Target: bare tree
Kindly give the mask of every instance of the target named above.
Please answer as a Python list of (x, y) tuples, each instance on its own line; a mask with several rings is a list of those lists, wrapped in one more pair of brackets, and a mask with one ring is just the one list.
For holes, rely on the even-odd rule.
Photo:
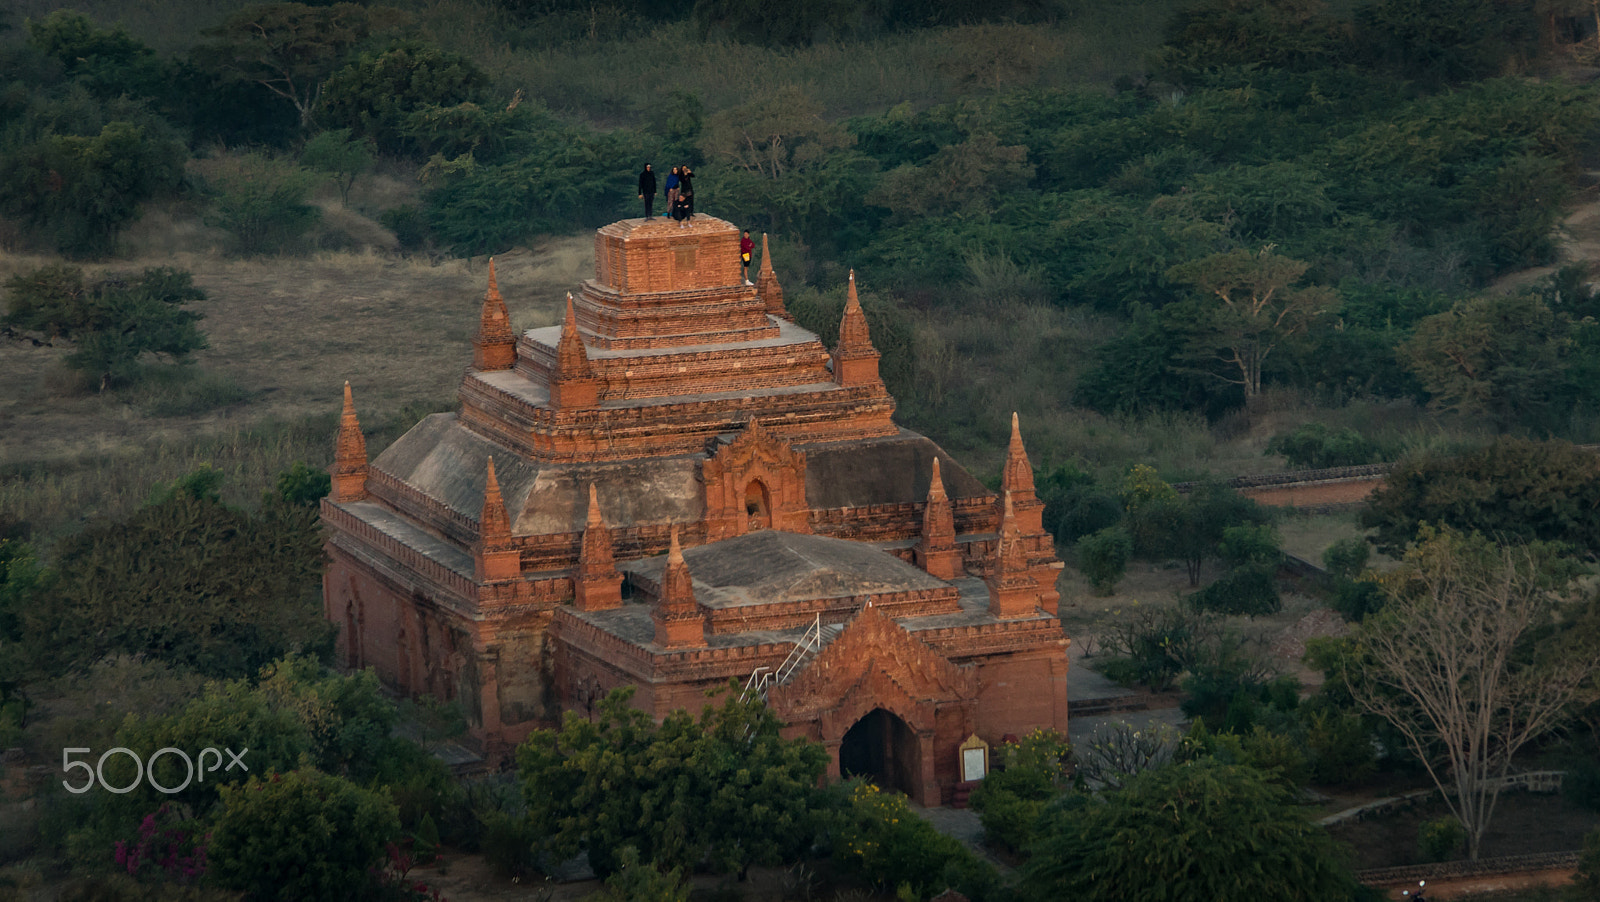
[(1528, 648), (1531, 631), (1553, 613), (1556, 600), (1535, 554), (1525, 548), (1497, 546), (1480, 537), (1426, 529), (1408, 554), (1406, 568), (1386, 581), (1387, 602), (1380, 615), (1366, 619), (1357, 638), (1356, 654), (1347, 659), (1347, 678), (1355, 702), (1393, 725), (1420, 760), (1467, 831), (1471, 859), (1479, 858), (1481, 841), (1495, 809), (1499, 788), (1519, 750), (1559, 726), (1566, 711), (1595, 697), (1593, 670), (1600, 662), (1600, 648), (1588, 641), (1549, 641)]

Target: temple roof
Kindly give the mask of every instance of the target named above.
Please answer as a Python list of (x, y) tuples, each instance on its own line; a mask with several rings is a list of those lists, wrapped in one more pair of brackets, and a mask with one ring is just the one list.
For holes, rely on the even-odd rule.
[[(683, 555), (693, 579), (696, 596), (702, 605), (715, 608), (937, 589), (948, 584), (874, 546), (848, 540), (771, 530), (764, 530), (683, 550)], [(658, 556), (621, 565), (622, 569), (658, 583), (666, 557)]]
[[(509, 449), (467, 428), (455, 413), (428, 416), (377, 456), (371, 466), (396, 478), (462, 515), (477, 519), (484, 499), (486, 460), (493, 455), (501, 492), (516, 535), (541, 535), (582, 531), (586, 522), (589, 483), (595, 482), (609, 528), (695, 522), (704, 515), (704, 489), (698, 472), (704, 454), (668, 456), (595, 463), (553, 463), (527, 460)], [(947, 494), (953, 499), (990, 496), (988, 490), (926, 437), (902, 428), (897, 435), (877, 439), (796, 446), (807, 458), (806, 497), (812, 509), (834, 509), (882, 504), (921, 503), (926, 499), (934, 456), (940, 458)]]

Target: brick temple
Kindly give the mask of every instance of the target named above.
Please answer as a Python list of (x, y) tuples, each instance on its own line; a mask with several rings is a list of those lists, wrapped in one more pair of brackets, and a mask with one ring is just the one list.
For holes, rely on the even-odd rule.
[(514, 334), (491, 260), (472, 364), (460, 382), (458, 411), (428, 416), (370, 462), (348, 384), (324, 519), (329, 531), (325, 607), (349, 667), (374, 669), (396, 691), (462, 701), (484, 756), (496, 762), (533, 729), (554, 725), (564, 710), (587, 712), (614, 687), (636, 686), (633, 704), (656, 716), (706, 705), (706, 690), (733, 682), (764, 697), (792, 735), (818, 740), (832, 752), (832, 774), (868, 774), (927, 805), (948, 801), (958, 781), (958, 750), (1040, 727), (1067, 728), (1067, 641), (1057, 615), (1057, 562), (1015, 416), (999, 494), (990, 491), (928, 438), (897, 426), (852, 277), (833, 350), (790, 319), (765, 246), (757, 283), (743, 279), (736, 227), (699, 215), (685, 229), (666, 219), (630, 219), (597, 230), (595, 276), (568, 298), (563, 324)]

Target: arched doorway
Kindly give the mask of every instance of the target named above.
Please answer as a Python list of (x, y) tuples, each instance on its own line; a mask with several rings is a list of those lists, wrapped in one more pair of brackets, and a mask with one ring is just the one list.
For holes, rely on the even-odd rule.
[(770, 494), (765, 484), (759, 478), (748, 483), (745, 494), (745, 504), (749, 530), (754, 531), (768, 528), (771, 521), (771, 507)]
[(839, 753), (840, 773), (846, 778), (858, 776), (870, 780), (882, 788), (898, 790), (916, 799), (916, 785), (920, 772), (917, 735), (899, 716), (878, 707), (863, 717), (847, 731), (842, 740)]

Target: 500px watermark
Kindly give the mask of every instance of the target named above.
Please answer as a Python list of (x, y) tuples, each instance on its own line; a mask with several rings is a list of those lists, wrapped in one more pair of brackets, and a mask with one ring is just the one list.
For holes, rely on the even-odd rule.
[[(63, 780), (63, 786), (70, 792), (78, 794), (85, 793), (98, 784), (107, 791), (118, 794), (130, 792), (147, 780), (153, 789), (169, 794), (180, 792), (193, 781), (204, 782), (206, 774), (216, 772), (219, 768), (225, 773), (237, 766), (248, 773), (249, 769), (243, 759), (249, 748), (236, 752), (229, 749), (204, 748), (193, 760), (186, 752), (173, 747), (163, 748), (150, 755), (147, 761), (128, 748), (118, 747), (103, 752), (93, 767), (85, 760), (72, 760), (72, 756), (78, 754), (93, 754), (90, 748), (63, 748), (63, 772), (68, 773), (81, 767), (86, 773), (86, 781), (77, 787), (68, 780)], [(154, 770), (156, 762), (164, 756), (175, 756), (184, 763), (186, 774), (182, 783), (175, 786), (166, 786), (158, 782)], [(133, 761), (136, 776), (125, 786), (114, 786), (106, 779), (105, 768), (107, 761), (117, 755), (125, 755)], [(230, 759), (223, 768), (224, 751)], [(211, 767), (206, 766), (210, 755)]]

